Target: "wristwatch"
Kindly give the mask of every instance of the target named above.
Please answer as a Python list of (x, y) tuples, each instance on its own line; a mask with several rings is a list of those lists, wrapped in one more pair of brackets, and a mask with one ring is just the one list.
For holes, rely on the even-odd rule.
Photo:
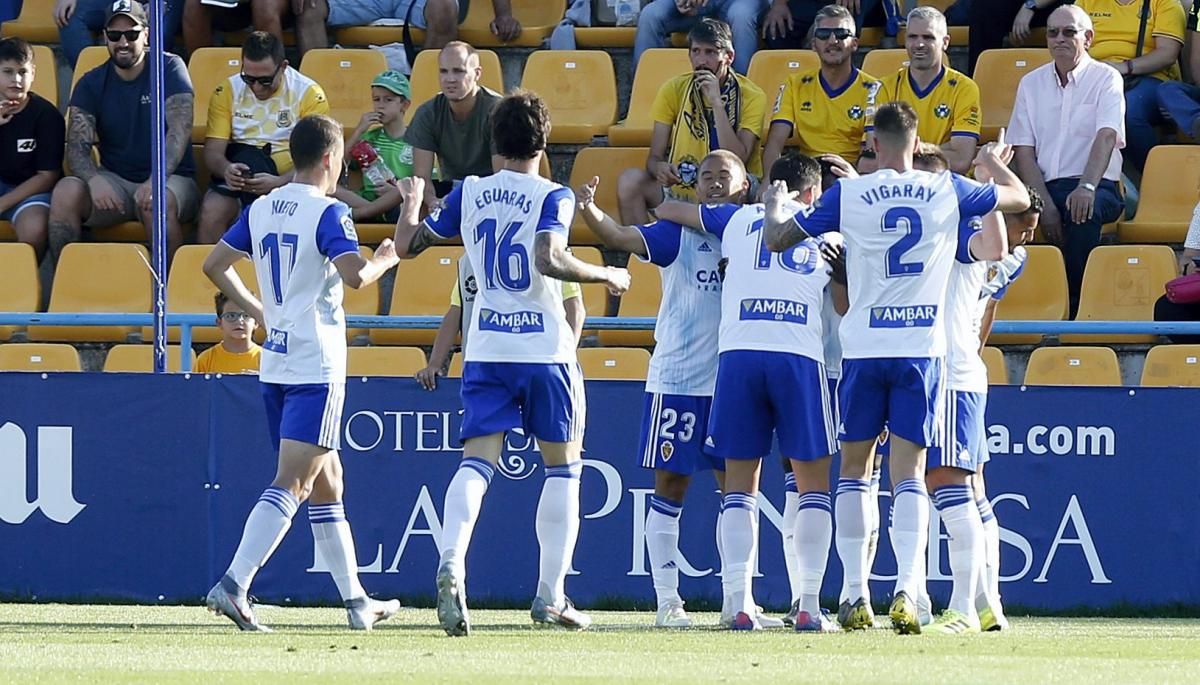
[(1093, 193), (1096, 191), (1096, 185), (1089, 182), (1083, 182), (1081, 181), (1078, 187)]
[(1024, 8), (1031, 11), (1037, 11), (1038, 7), (1036, 0), (1024, 0), (1023, 5)]

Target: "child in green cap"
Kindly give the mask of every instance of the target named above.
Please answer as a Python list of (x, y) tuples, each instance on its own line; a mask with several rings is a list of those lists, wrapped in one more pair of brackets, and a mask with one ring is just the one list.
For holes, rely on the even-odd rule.
[[(391, 222), (396, 220), (401, 199), (394, 183), (382, 181), (380, 171), (397, 179), (411, 176), (413, 172), (413, 147), (404, 141), (406, 127), (405, 114), (411, 103), (410, 83), (405, 75), (398, 71), (388, 70), (377, 75), (371, 83), (373, 110), (365, 113), (353, 134), (346, 142), (346, 158), (352, 168), (363, 170), (363, 188), (357, 192), (344, 188), (338, 190), (336, 197), (351, 206), (353, 220), (362, 221), (375, 219)], [(368, 171), (376, 156), (385, 169)]]

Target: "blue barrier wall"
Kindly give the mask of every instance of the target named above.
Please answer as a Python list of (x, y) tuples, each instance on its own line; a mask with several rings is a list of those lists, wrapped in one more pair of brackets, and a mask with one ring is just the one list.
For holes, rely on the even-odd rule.
[[(140, 601), (197, 601), (229, 562), (246, 514), (274, 472), (256, 379), (106, 374), (0, 374), (0, 534), (0, 594), (37, 599), (117, 598)], [(1200, 605), (1200, 544), (1194, 491), (1200, 472), (1190, 441), (1179, 438), (1197, 393), (1183, 389), (1043, 388), (994, 387), (988, 409), (989, 437), (995, 457), (989, 469), (990, 496), (1002, 527), (1002, 591), (1007, 602), (1049, 609), (1177, 602)], [(432, 594), (442, 495), (460, 457), (456, 439), (460, 415), (457, 381), (447, 381), (435, 392), (425, 392), (409, 379), (352, 379), (348, 384), (343, 433), (347, 488), (346, 506), (355, 534), (365, 587), (381, 595)], [(602, 596), (652, 601), (642, 526), (653, 477), (634, 463), (641, 404), (641, 384), (603, 381), (587, 384), (589, 410), (581, 530), (569, 592), (583, 606)], [(536, 542), (532, 524), (543, 477), (535, 446), (521, 435), (511, 435), (502, 470), (489, 491), (469, 556), (471, 597), (528, 602), (536, 581)], [(304, 512), (256, 582), (255, 595), (277, 601), (307, 602), (337, 599), (335, 589), (315, 558)], [(713, 528), (718, 502), (711, 477), (701, 474), (688, 496), (682, 521), (683, 596), (720, 598)], [(765, 467), (757, 599), (778, 607), (788, 602), (778, 527), (783, 498), (781, 469), (772, 462)], [(935, 514), (929, 560), (931, 593), (944, 599), (950, 587), (945, 538)], [(875, 571), (875, 596), (887, 596), (894, 563), (884, 530)], [(836, 595), (841, 570), (832, 556), (825, 594)]]

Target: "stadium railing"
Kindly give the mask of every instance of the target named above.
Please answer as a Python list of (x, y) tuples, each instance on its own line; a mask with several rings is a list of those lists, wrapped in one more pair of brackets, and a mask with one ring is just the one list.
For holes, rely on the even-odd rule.
[[(1142, 334), (1165, 335), (1183, 334), (1200, 335), (1200, 322), (1108, 321), (995, 321), (993, 333), (1058, 335), (1067, 334)], [(153, 326), (153, 315), (148, 313), (38, 313), (0, 312), (0, 326)], [(441, 325), (442, 316), (407, 316), (401, 317), (352, 315), (346, 317), (347, 328), (435, 329)], [(588, 330), (648, 330), (654, 327), (656, 319), (652, 317), (588, 317), (584, 327)], [(192, 346), (192, 328), (213, 326), (213, 314), (194, 314), (167, 313), (166, 326), (180, 328), (180, 344), (184, 349)], [(181, 361), (181, 372), (187, 372), (192, 368), (186, 354)]]

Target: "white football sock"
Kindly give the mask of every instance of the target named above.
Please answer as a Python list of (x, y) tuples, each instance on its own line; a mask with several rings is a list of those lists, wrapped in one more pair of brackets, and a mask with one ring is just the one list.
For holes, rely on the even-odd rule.
[(952, 485), (939, 488), (933, 492), (934, 503), (950, 537), (948, 548), (953, 579), (953, 585), (949, 608), (969, 616), (976, 615), (975, 599), (980, 570), (984, 554), (983, 532), (978, 509), (973, 499), (969, 485)]
[(322, 505), (309, 504), (309, 518), (315, 545), (329, 570), (343, 601), (364, 598), (366, 594), (359, 581), (357, 570), (357, 559), (350, 527), (345, 518), (343, 502), (335, 502)]
[(870, 527), (870, 504), (869, 481), (843, 478), (838, 481), (835, 512), (835, 545), (843, 567), (844, 585), (840, 601), (853, 603), (862, 598), (871, 601), (867, 583), (867, 562)]
[(812, 616), (820, 616), (819, 595), (827, 563), (832, 536), (831, 498), (827, 492), (808, 492), (798, 496), (798, 509), (794, 531), (795, 552), (798, 562), (797, 572), (800, 594), (800, 610), (809, 612)]
[(563, 465), (546, 467), (544, 483), (536, 514), (536, 533), (539, 544), (539, 578), (537, 595), (550, 606), (562, 607), (565, 601), (565, 578), (570, 567), (579, 531), (579, 509), (580, 477), (582, 470), (582, 460)]
[(482, 501), (494, 474), (494, 468), (487, 460), (477, 457), (464, 457), (446, 491), (443, 510), (443, 530), (440, 542), (440, 565), (449, 564), (459, 580), (465, 580), (465, 559), (472, 533), (482, 505)]
[(679, 577), (678, 557), (679, 525), (682, 503), (655, 495), (650, 495), (650, 511), (647, 515), (645, 533), (652, 578), (657, 600), (659, 606), (682, 601), (678, 593)]
[(998, 521), (995, 516), (989, 501), (984, 498), (975, 500), (980, 513), (984, 537), (984, 565), (981, 576), (983, 580), (979, 587), (979, 591), (986, 594), (991, 602), (999, 603), (1000, 599), (999, 584), (1000, 558), (1000, 535)]
[(927, 550), (930, 509), (930, 503), (923, 479), (910, 479), (900, 482), (894, 489), (891, 540), (897, 563), (897, 578), (894, 593), (906, 592), (911, 600), (916, 601), (920, 596), (925, 580), (921, 573), (924, 566), (922, 559)]
[(752, 619), (756, 613), (751, 587), (753, 564), (755, 530), (754, 519), (757, 513), (757, 497), (747, 493), (728, 493), (723, 500), (723, 512), (720, 523), (720, 532), (725, 553), (724, 581), (733, 612), (746, 612)]
[[(782, 518), (782, 530), (784, 559), (791, 595), (791, 603), (798, 601), (801, 597), (800, 561), (797, 554), (795, 537), (797, 513), (799, 509), (800, 495), (792, 489), (785, 489), (785, 502)], [(794, 474), (787, 474), (791, 477), (789, 488), (795, 488)]]
[(282, 540), (289, 528), (299, 505), (297, 498), (288, 490), (272, 486), (264, 491), (247, 518), (241, 540), (226, 574), (242, 592), (247, 591), (256, 573), (266, 562)]

